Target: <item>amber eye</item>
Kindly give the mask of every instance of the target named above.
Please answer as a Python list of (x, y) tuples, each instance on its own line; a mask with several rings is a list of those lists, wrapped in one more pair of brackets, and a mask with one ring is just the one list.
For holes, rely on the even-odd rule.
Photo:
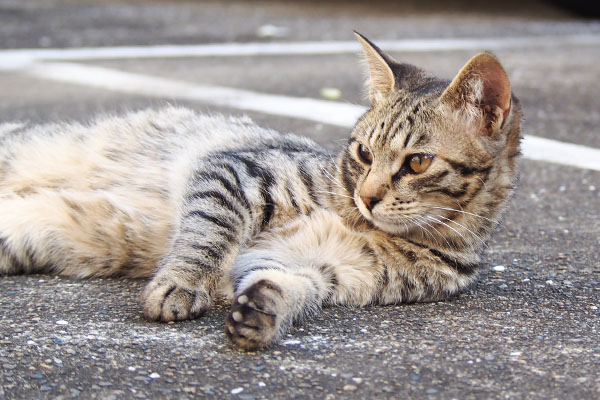
[(358, 148), (358, 155), (361, 161), (362, 161), (367, 164), (371, 164), (373, 161), (373, 157), (370, 151), (365, 145), (361, 144)]
[(411, 171), (418, 174), (424, 172), (428, 168), (431, 163), (433, 156), (428, 154), (416, 154), (408, 157), (408, 161), (407, 164)]

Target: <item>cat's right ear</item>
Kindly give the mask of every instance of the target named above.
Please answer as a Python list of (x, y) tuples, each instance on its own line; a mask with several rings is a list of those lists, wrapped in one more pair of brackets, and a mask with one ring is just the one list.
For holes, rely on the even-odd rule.
[(363, 52), (368, 69), (368, 77), (367, 84), (369, 92), (369, 98), (372, 105), (374, 105), (388, 96), (393, 90), (396, 84), (394, 74), (390, 66), (392, 60), (386, 55), (376, 46), (365, 37), (354, 30), (354, 33), (363, 47)]
[(478, 123), (481, 136), (494, 137), (505, 125), (509, 117), (511, 106), (511, 88), (507, 74), (498, 60), (491, 53), (480, 53), (468, 61), (441, 96), (441, 101), (469, 116)]

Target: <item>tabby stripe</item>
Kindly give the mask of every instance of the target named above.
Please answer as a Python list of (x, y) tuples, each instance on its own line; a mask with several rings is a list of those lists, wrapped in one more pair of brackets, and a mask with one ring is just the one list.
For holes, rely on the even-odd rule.
[(429, 281), (427, 276), (425, 275), (419, 275), (418, 278), (420, 282), (425, 293), (424, 297), (424, 300), (430, 300), (435, 299), (440, 296), (439, 295), (433, 284)]
[(413, 145), (414, 146), (418, 146), (423, 144), (429, 141), (429, 136), (425, 134), (421, 134), (418, 139), (417, 139)]
[(409, 131), (405, 139), (403, 147), (406, 148), (410, 140), (412, 135), (412, 131)]
[[(189, 226), (189, 225), (181, 228), (181, 232), (184, 233), (191, 233), (195, 235), (201, 236), (205, 234), (205, 230), (201, 229), (195, 230), (197, 229), (193, 229), (198, 226)], [(228, 241), (228, 242), (232, 242), (237, 241), (235, 235), (228, 231), (224, 230), (221, 230), (214, 233), (214, 234), (222, 237)]]
[(232, 168), (234, 178), (236, 181), (237, 186), (233, 186), (229, 180), (224, 176), (218, 173), (219, 172), (197, 171), (194, 175), (194, 180), (214, 181), (218, 181), (228, 193), (229, 193), (236, 199), (244, 206), (249, 210), (251, 210), (251, 206), (249, 202), (240, 188), (241, 184), (239, 178), (235, 172)]
[(298, 167), (298, 171), (301, 179), (311, 199), (315, 204), (320, 205), (320, 204), (315, 194), (314, 182), (310, 173), (307, 169), (306, 163), (303, 159), (300, 163)]
[(319, 267), (320, 272), (324, 275), (328, 276), (330, 282), (333, 286), (337, 286), (339, 282), (339, 280), (336, 272), (334, 267), (328, 264), (324, 264)]
[(201, 251), (207, 255), (209, 259), (210, 259), (216, 263), (218, 263), (222, 260), (223, 256), (223, 253), (215, 251), (212, 247), (195, 243), (190, 246), (194, 249)]
[(364, 168), (362, 164), (361, 164), (352, 157), (350, 155), (347, 160), (350, 167), (351, 166), (355, 171), (360, 172), (364, 171)]
[(377, 124), (376, 124), (371, 127), (371, 130), (369, 134), (368, 139), (367, 138), (368, 143), (371, 143), (372, 138), (375, 133), (377, 130)]
[(248, 276), (252, 273), (259, 271), (270, 270), (276, 270), (280, 271), (284, 269), (277, 265), (256, 265), (239, 272), (243, 272), (240, 275), (235, 277), (233, 284), (234, 288), (234, 292), (237, 292), (239, 290), (239, 286), (244, 278)]
[(463, 176), (467, 176), (475, 174), (487, 174), (491, 170), (492, 166), (480, 167), (470, 166), (463, 163), (445, 158), (442, 158), (447, 162), (456, 170)]
[(449, 174), (449, 170), (444, 170), (432, 176), (427, 177), (427, 182), (429, 185), (423, 187), (433, 186), (438, 185), (441, 181), (444, 178)]
[(251, 177), (255, 178), (260, 177), (263, 170), (255, 161), (236, 152), (225, 152), (221, 153), (225, 156), (228, 156), (242, 163), (245, 167), (247, 172)]
[(245, 222), (245, 217), (222, 193), (215, 191), (205, 191), (203, 192), (196, 192), (187, 197), (190, 200), (199, 200), (208, 198), (216, 201), (223, 207), (230, 211), (238, 217), (241, 222)]
[[(391, 126), (388, 131), (388, 140), (387, 138), (388, 143), (392, 141), (397, 135), (400, 131), (404, 121), (403, 120), (402, 118), (399, 118), (400, 114), (400, 112), (395, 113), (390, 119), (393, 123), (392, 122)], [(390, 135), (391, 132), (391, 137)]]
[(26, 267), (25, 266), (16, 256), (10, 249), (6, 242), (4, 238), (0, 238), (0, 250), (3, 254), (8, 260), (14, 269), (15, 266), (18, 272), (21, 272), (26, 271)]
[(458, 272), (465, 275), (472, 275), (475, 271), (478, 266), (477, 264), (467, 264), (461, 263), (456, 260), (449, 257), (443, 253), (435, 249), (429, 249), (431, 253), (438, 257), (442, 261), (453, 268)]
[(415, 287), (413, 282), (404, 275), (399, 271), (398, 271), (396, 275), (396, 280), (400, 283), (400, 287), (401, 297), (402, 302), (409, 302), (414, 301), (414, 295), (411, 294), (411, 292), (414, 292)]
[(208, 270), (208, 271), (216, 269), (217, 267), (206, 263), (201, 259), (196, 257), (184, 256), (179, 256), (178, 259), (189, 265), (191, 265), (195, 267), (199, 267), (200, 270), (194, 270), (194, 272), (199, 272)]
[(264, 171), (261, 181), (261, 187), (260, 192), (263, 198), (264, 202), (263, 211), (263, 215), (261, 223), (261, 228), (265, 228), (270, 222), (275, 210), (275, 206), (274, 201), (271, 194), (271, 187), (275, 184), (275, 180), (272, 174), (268, 171)]
[(32, 252), (27, 246), (23, 246), (22, 251), (23, 255), (19, 258), (16, 253), (12, 251), (10, 247), (6, 242), (5, 238), (0, 237), (0, 251), (2, 251), (6, 257), (10, 259), (12, 264), (13, 264), (20, 270), (26, 270), (26, 265), (32, 266), (35, 265), (35, 258)]
[(274, 213), (275, 205), (270, 192), (271, 187), (275, 184), (275, 179), (271, 173), (258, 165), (255, 161), (241, 154), (234, 152), (224, 152), (223, 154), (241, 162), (246, 168), (247, 172), (251, 177), (260, 179), (260, 187), (259, 192), (263, 200), (263, 217), (261, 223), (261, 228), (265, 228), (269, 223)]
[(286, 186), (286, 191), (290, 200), (290, 202), (298, 214), (302, 214), (302, 211), (297, 202), (295, 195), (291, 189), (292, 185), (288, 183)]
[(348, 169), (348, 154), (349, 153), (345, 152), (342, 159), (341, 171), (342, 175), (342, 181), (346, 189), (351, 196), (354, 192), (353, 181), (351, 177), (350, 172)]
[[(457, 190), (453, 190), (448, 188), (436, 188), (432, 190), (424, 191), (427, 193), (441, 193), (453, 198), (459, 198), (464, 196), (467, 192), (469, 187), (469, 182), (464, 182), (461, 188)], [(427, 185), (423, 187), (425, 188), (436, 185)], [(477, 192), (481, 189), (482, 185), (475, 191)], [(468, 200), (472, 200), (473, 196)]]
[(389, 285), (389, 282), (390, 280), (388, 267), (384, 267), (383, 272), (381, 279), (381, 285), (384, 289), (385, 288)]
[(230, 231), (236, 231), (234, 226), (228, 222), (224, 221), (220, 218), (215, 216), (212, 216), (200, 210), (192, 210), (184, 216), (189, 217), (199, 217), (208, 221), (214, 224)]

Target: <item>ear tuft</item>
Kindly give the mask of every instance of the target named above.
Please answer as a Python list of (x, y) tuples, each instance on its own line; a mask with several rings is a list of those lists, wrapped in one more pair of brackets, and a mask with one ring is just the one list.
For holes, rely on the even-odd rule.
[(364, 56), (368, 69), (368, 77), (369, 99), (373, 105), (387, 97), (393, 90), (396, 84), (394, 74), (390, 65), (393, 61), (365, 37), (354, 30), (355, 34), (362, 46)]
[(491, 53), (480, 53), (468, 61), (441, 96), (441, 101), (477, 120), (481, 125), (480, 135), (492, 137), (503, 127), (509, 115), (511, 107), (511, 89), (507, 74), (499, 62)]

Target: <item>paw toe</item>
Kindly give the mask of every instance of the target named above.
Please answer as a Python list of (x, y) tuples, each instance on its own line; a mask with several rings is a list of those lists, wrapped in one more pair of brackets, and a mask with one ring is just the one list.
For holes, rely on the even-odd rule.
[(249, 288), (236, 298), (232, 306), (231, 312), (226, 319), (226, 327), (225, 332), (230, 341), (237, 347), (246, 350), (254, 350), (262, 348), (272, 343), (275, 338), (277, 331), (277, 316), (275, 312), (276, 298), (280, 296), (281, 291), (272, 284), (265, 285), (262, 280)]
[(143, 296), (143, 305), (144, 315), (150, 320), (166, 322), (183, 320), (197, 318), (206, 312), (210, 307), (210, 297), (202, 290), (189, 290), (178, 287), (173, 283), (158, 284), (150, 283), (144, 292)]

